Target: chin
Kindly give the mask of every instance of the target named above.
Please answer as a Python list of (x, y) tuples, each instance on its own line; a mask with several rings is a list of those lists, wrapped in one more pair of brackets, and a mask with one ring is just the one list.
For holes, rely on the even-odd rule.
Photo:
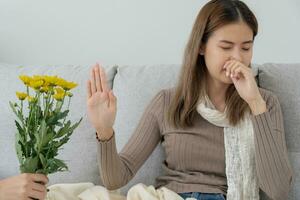
[(221, 81), (225, 84), (230, 84), (228, 85), (233, 84), (233, 81), (231, 80), (223, 80)]
[(230, 85), (234, 83), (233, 82), (230, 78), (222, 78), (220, 81), (225, 84), (226, 84)]

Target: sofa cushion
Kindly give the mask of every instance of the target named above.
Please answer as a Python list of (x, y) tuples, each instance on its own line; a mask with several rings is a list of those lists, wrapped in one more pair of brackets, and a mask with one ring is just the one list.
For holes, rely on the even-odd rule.
[(295, 181), (293, 185), (293, 189), (291, 190), (289, 200), (296, 200), (296, 197), (300, 197), (300, 141), (300, 87), (299, 89), (300, 81), (300, 64), (280, 64), (266, 63), (258, 67), (258, 80), (259, 86), (266, 89), (271, 91), (276, 94), (280, 102), (282, 110), (284, 120), (285, 134), (288, 151), (291, 163), (293, 167), (295, 177)]
[[(19, 173), (18, 164), (14, 146), (16, 128), (14, 123), (15, 117), (9, 106), (9, 101), (17, 101), (15, 94), (16, 91), (24, 91), (25, 89), (23, 83), (19, 80), (18, 76), (22, 74), (31, 75), (38, 74), (57, 75), (67, 80), (76, 82), (78, 85), (73, 91), (74, 95), (72, 98), (70, 108), (69, 118), (73, 123), (83, 117), (83, 120), (77, 129), (75, 130), (68, 143), (64, 145), (62, 150), (60, 150), (59, 158), (65, 160), (69, 168), (69, 172), (59, 172), (49, 176), (50, 184), (58, 183), (91, 182), (98, 185), (101, 181), (97, 164), (97, 150), (96, 145), (95, 132), (88, 121), (86, 114), (86, 83), (89, 76), (89, 71), (90, 67), (86, 66), (28, 66), (22, 67), (15, 65), (0, 63), (0, 70), (1, 68), (0, 78), (1, 82), (0, 87), (0, 100), (1, 111), (0, 120), (0, 156), (1, 160), (0, 165), (0, 179)], [(110, 88), (116, 71), (116, 67), (110, 66), (105, 67), (108, 74), (108, 83)]]

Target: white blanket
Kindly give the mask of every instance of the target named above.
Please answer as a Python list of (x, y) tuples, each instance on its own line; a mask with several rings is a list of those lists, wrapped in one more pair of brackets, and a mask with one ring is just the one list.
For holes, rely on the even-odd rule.
[[(184, 200), (178, 194), (164, 187), (158, 188), (160, 189), (155, 189), (154, 186), (147, 186), (140, 183), (130, 188), (127, 194), (127, 197), (121, 195), (118, 190), (110, 191), (105, 188), (106, 187), (100, 186), (96, 186), (91, 183), (76, 183), (74, 184), (56, 184), (48, 187), (49, 191), (46, 200)], [(193, 198), (187, 198), (190, 200), (196, 200)]]

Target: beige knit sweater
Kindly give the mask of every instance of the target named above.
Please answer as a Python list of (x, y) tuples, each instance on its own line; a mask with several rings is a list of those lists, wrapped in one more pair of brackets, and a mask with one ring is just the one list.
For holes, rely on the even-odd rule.
[[(166, 118), (166, 109), (175, 93), (174, 88), (159, 91), (146, 108), (134, 132), (129, 140), (120, 153), (117, 152), (115, 140), (115, 135), (108, 141), (101, 141), (99, 144), (99, 167), (102, 180), (105, 186), (109, 189), (117, 189), (127, 184), (133, 177), (155, 148), (159, 143), (164, 147), (166, 158), (162, 165), (165, 174), (156, 178), (156, 188), (164, 186), (178, 193), (189, 192), (221, 193), (226, 194), (227, 188), (225, 169), (225, 160), (224, 137), (223, 128), (215, 126), (204, 119), (199, 114), (195, 119), (194, 126), (182, 129), (175, 129), (168, 124)], [(285, 138), (281, 108), (277, 97), (269, 91), (260, 88), (261, 94), (267, 104), (267, 111), (259, 115), (250, 117), (253, 123), (255, 138), (255, 147), (256, 169), (258, 177), (260, 189), (273, 200), (282, 200), (287, 198), (293, 175), (288, 157)]]

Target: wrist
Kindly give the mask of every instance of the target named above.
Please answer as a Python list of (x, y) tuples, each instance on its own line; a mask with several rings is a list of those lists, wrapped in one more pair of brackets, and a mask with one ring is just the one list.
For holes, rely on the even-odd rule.
[(248, 103), (249, 106), (253, 115), (258, 115), (263, 113), (267, 111), (267, 108), (265, 100), (261, 97), (258, 98)]
[(112, 136), (114, 131), (112, 127), (108, 127), (110, 128), (101, 128), (96, 130), (96, 135), (98, 140), (104, 141), (105, 140), (109, 140)]

